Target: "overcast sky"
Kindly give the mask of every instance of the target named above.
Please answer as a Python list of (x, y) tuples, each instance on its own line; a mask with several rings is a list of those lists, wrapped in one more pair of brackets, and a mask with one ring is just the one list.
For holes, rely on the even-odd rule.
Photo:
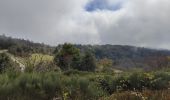
[(170, 49), (170, 0), (0, 0), (0, 34), (4, 34), (15, 37), (23, 38), (32, 40), (36, 42), (43, 42), (47, 44), (56, 45), (60, 43), (68, 42), (80, 44), (113, 44), (130, 45), (150, 47), (155, 48), (159, 48)]

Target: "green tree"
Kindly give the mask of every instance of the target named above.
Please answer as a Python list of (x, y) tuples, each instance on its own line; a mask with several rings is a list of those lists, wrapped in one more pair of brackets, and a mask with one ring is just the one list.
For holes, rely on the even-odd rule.
[(84, 57), (82, 59), (82, 66), (81, 70), (86, 71), (95, 71), (96, 65), (96, 60), (94, 56), (93, 57), (92, 53), (88, 52), (86, 52)]
[(9, 57), (8, 57), (6, 53), (0, 53), (0, 73), (2, 73), (6, 71), (10, 66), (11, 68), (11, 61)]
[(73, 44), (66, 43), (61, 47), (63, 48), (59, 49), (56, 55), (54, 61), (55, 59), (56, 64), (63, 70), (68, 70), (74, 67), (74, 68), (78, 68), (76, 67), (79, 66), (79, 64), (78, 64), (80, 61), (79, 62), (80, 58), (80, 50), (72, 45)]

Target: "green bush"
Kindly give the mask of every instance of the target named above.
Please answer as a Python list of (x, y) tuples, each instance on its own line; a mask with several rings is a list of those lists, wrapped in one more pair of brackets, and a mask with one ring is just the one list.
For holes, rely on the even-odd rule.
[(169, 74), (165, 72), (159, 72), (155, 73), (155, 75), (152, 81), (151, 82), (151, 87), (149, 87), (153, 90), (157, 90), (166, 89), (170, 86), (170, 74)]
[(94, 82), (89, 81), (89, 79), (81, 77), (75, 76), (71, 76), (69, 77), (61, 74), (59, 73), (49, 72), (47, 73), (26, 73), (14, 74), (13, 76), (8, 74), (4, 74), (0, 75), (0, 100), (46, 100), (51, 100), (55, 98), (59, 98), (65, 100), (69, 99), (70, 100), (96, 100), (104, 95), (104, 92), (99, 88), (97, 86)]
[(95, 73), (83, 72), (74, 70), (70, 70), (62, 73), (54, 72), (49, 72), (39, 73), (35, 72), (25, 73), (12, 73), (10, 72), (1, 74), (0, 77), (0, 100), (51, 100), (55, 98), (65, 100), (97, 100), (102, 98), (106, 96), (109, 96), (116, 93), (123, 93), (119, 95), (131, 96), (132, 95), (128, 93), (128, 91), (137, 92), (142, 92), (146, 90), (152, 90), (156, 91), (165, 90), (169, 88), (170, 86), (169, 81), (170, 83), (170, 74), (167, 72), (157, 72), (147, 73), (143, 72), (137, 73), (131, 73), (130, 75), (126, 74), (116, 75), (112, 75), (101, 73)]
[(111, 94), (115, 92), (122, 91), (142, 91), (146, 89), (157, 90), (161, 90), (166, 89), (170, 87), (170, 74), (164, 72), (160, 72), (150, 73), (141, 72), (139, 73), (131, 73), (130, 75), (126, 75), (122, 74), (121, 76), (112, 77), (114, 76), (107, 77), (99, 77), (95, 80), (94, 81), (98, 82), (99, 86), (105, 91), (109, 94)]

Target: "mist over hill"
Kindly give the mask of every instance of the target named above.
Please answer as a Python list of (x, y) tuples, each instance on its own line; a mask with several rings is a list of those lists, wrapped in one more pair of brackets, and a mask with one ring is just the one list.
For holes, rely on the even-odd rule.
[[(110, 44), (104, 45), (77, 45), (75, 44), (76, 47), (80, 49), (81, 52), (85, 52), (88, 51), (92, 52), (95, 56), (97, 60), (104, 59), (104, 58), (111, 59), (113, 62), (113, 67), (120, 69), (126, 69), (124, 70), (135, 68), (140, 68), (148, 70), (153, 69), (158, 69), (163, 67), (169, 67), (169, 61), (170, 51), (168, 50), (164, 50), (152, 49), (148, 48), (131, 46), (125, 45), (108, 45)], [(0, 35), (0, 49), (6, 49), (11, 53), (17, 56), (26, 56), (33, 53), (38, 53), (54, 55), (55, 50), (60, 49), (62, 46), (62, 44), (55, 47), (50, 46), (42, 43), (35, 43), (31, 41), (22, 39), (18, 39), (10, 37), (8, 37), (4, 35)]]

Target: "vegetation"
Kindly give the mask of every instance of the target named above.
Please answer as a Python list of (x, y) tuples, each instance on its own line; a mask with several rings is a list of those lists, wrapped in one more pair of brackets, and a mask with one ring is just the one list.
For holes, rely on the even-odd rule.
[(1, 53), (0, 56), (0, 73), (2, 73), (11, 66), (9, 62), (10, 62), (10, 60), (8, 56), (4, 53)]
[(82, 63), (80, 68), (79, 69), (83, 71), (95, 71), (96, 67), (96, 63), (95, 58), (90, 52), (86, 52), (83, 58), (82, 59)]
[(123, 45), (75, 45), (76, 47), (80, 49), (80, 51), (84, 52), (89, 51), (93, 53), (97, 60), (100, 60), (106, 58), (112, 60), (113, 66), (114, 68), (124, 70), (130, 70), (136, 68), (142, 68), (142, 69), (147, 71), (150, 70), (156, 70), (164, 68), (170, 67), (168, 57), (170, 56), (170, 52), (167, 50), (159, 50), (144, 48), (131, 46)]
[[(169, 98), (169, 94), (168, 96), (169, 91), (168, 89), (170, 85), (169, 83), (170, 79), (170, 72), (164, 73), (166, 72), (157, 72), (143, 73), (145, 72), (137, 73), (133, 73), (130, 75), (123, 75), (119, 76), (108, 74), (83, 72), (77, 71), (72, 71), (72, 75), (69, 71), (70, 74), (66, 73), (58, 72), (33, 73), (5, 73), (0, 75), (0, 99), (5, 100), (41, 100), (50, 100), (55, 98), (61, 100), (97, 100), (107, 98), (113, 98), (108, 100), (112, 100), (116, 99), (121, 100), (150, 100), (150, 98), (153, 98), (153, 100), (158, 100), (159, 97), (159, 99), (164, 100), (169, 100), (164, 98)], [(156, 95), (158, 98), (155, 98)], [(120, 99), (123, 98), (125, 99)], [(147, 99), (142, 99), (145, 98)]]
[(61, 50), (58, 51), (55, 57), (55, 61), (58, 66), (61, 66), (59, 67), (64, 70), (68, 70), (71, 69), (75, 64), (75, 68), (76, 67), (79, 65), (74, 63), (78, 63), (80, 59), (80, 53), (79, 49), (75, 48), (72, 44), (67, 44), (67, 43), (63, 45), (61, 49)]
[(141, 92), (129, 91), (116, 93), (105, 99), (112, 100), (169, 100), (170, 98), (169, 94), (170, 92), (169, 90), (162, 90), (156, 91), (158, 90), (154, 91), (149, 90), (145, 90)]
[(52, 54), (52, 53), (54, 49), (54, 48), (47, 45), (38, 43), (34, 43), (28, 40), (19, 39), (15, 39), (10, 37), (8, 37), (4, 35), (0, 35), (0, 49), (8, 49), (8, 51), (12, 54), (17, 55), (15, 56), (20, 56), (24, 57), (25, 56), (29, 56), (29, 54), (34, 53), (50, 54)]
[(97, 99), (104, 95), (103, 91), (94, 84), (97, 84), (84, 77), (72, 76), (68, 77), (58, 73), (49, 72), (51, 73), (38, 74), (34, 73), (17, 74), (7, 75), (9, 74), (4, 74), (0, 75), (0, 99), (5, 100), (13, 99), (18, 100), (50, 100), (56, 98), (64, 100), (85, 100), (90, 99), (92, 100)]
[(96, 66), (95, 59), (95, 57), (89, 52), (84, 53), (86, 54), (82, 54), (79, 49), (75, 47), (71, 44), (69, 44), (65, 43), (60, 50), (54, 50), (59, 52), (56, 52), (56, 54), (55, 59), (54, 59), (56, 63), (62, 70), (66, 70), (75, 69), (82, 71), (94, 71)]
[[(166, 50), (158, 50), (145, 48), (130, 46), (122, 45), (72, 45), (78, 49), (80, 50), (78, 51), (84, 54), (84, 53), (89, 52), (98, 60), (100, 60), (106, 58), (112, 60), (113, 66), (115, 69), (126, 70), (130, 70), (136, 68), (142, 68), (142, 69), (147, 71), (150, 70), (157, 70), (170, 67), (169, 59), (170, 53), (170, 51)], [(9, 51), (12, 54), (16, 56), (23, 57), (28, 57), (35, 53), (48, 55), (52, 56), (55, 55), (62, 49), (63, 45), (58, 45), (56, 48), (54, 47), (49, 46), (42, 43), (34, 43), (30, 41), (21, 39), (16, 39), (2, 35), (0, 35), (0, 49), (5, 49)]]
[[(169, 51), (164, 51), (154, 50), (142, 48), (136, 48), (128, 46), (113, 46), (109, 45), (97, 46), (87, 46), (75, 45), (67, 43), (57, 46), (55, 50), (51, 47), (41, 44), (36, 44), (29, 41), (22, 40), (18, 39), (13, 39), (9, 37), (4, 36), (0, 36), (0, 40), (3, 40), (0, 43), (0, 48), (3, 49), (0, 53), (0, 100), (170, 100), (169, 92), (170, 94), (170, 71), (169, 67), (170, 61), (169, 59), (170, 55)], [(136, 67), (128, 67), (132, 65)]]
[(36, 54), (32, 54), (29, 58), (31, 62), (32, 60), (32, 63), (37, 63), (35, 64), (42, 62), (52, 62), (54, 58), (54, 57), (46, 54), (42, 54), (34, 53)]
[(16, 71), (18, 70), (17, 64), (11, 60), (9, 56), (5, 53), (0, 53), (0, 73), (4, 73), (11, 70)]

